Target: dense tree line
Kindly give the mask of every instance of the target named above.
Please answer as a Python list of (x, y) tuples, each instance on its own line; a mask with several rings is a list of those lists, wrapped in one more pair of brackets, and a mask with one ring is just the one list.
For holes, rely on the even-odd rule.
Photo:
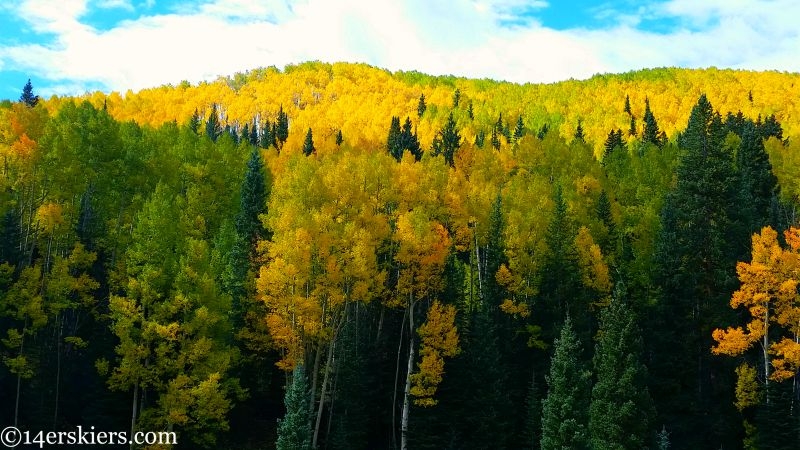
[(346, 126), (298, 122), (279, 101), (246, 120), (233, 120), (221, 98), (159, 127), (121, 120), (91, 102), (68, 99), (39, 100), (28, 83), (19, 101), (0, 105), (0, 356), (0, 422), (32, 430), (63, 430), (81, 424), (107, 430), (170, 430), (179, 433), (179, 448), (793, 448), (800, 437), (800, 296), (800, 242), (797, 215), (798, 147), (776, 118), (718, 111), (704, 94), (697, 99), (686, 123), (673, 134), (667, 134), (645, 92), (613, 100), (624, 117), (608, 128), (605, 144), (587, 138), (592, 115), (577, 121), (569, 134), (551, 132), (559, 123), (532, 124), (517, 110), (487, 111), (464, 90), (453, 89), (446, 103), (424, 94), (412, 96), (409, 113), (387, 115), (379, 138), (349, 137)]

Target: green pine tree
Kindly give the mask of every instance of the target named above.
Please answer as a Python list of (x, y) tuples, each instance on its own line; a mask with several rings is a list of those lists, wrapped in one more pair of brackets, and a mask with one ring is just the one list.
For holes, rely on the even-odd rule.
[(303, 149), (303, 153), (305, 156), (309, 156), (317, 151), (314, 146), (312, 129), (309, 127), (304, 141)]
[(649, 98), (645, 98), (645, 112), (643, 117), (644, 125), (642, 133), (642, 142), (649, 143), (660, 147), (662, 145), (661, 136), (657, 122), (650, 108)]
[(206, 134), (208, 138), (215, 142), (219, 136), (224, 132), (223, 128), (219, 120), (219, 115), (218, 110), (216, 104), (212, 104), (211, 109), (208, 115), (206, 122)]
[(424, 93), (420, 95), (417, 108), (418, 116), (419, 117), (421, 118), (425, 112), (427, 108)]
[(653, 409), (647, 386), (647, 370), (642, 361), (642, 345), (640, 332), (635, 315), (626, 301), (622, 282), (618, 282), (610, 305), (602, 311), (593, 362), (595, 381), (592, 391), (591, 404), (589, 410), (589, 426), (592, 448), (597, 450), (614, 449), (639, 449), (647, 447), (650, 439), (650, 423), (652, 419)]
[(582, 125), (581, 120), (578, 120), (577, 126), (574, 135), (574, 139), (581, 142), (585, 142), (584, 130), (583, 129)]
[(309, 389), (303, 365), (298, 365), (293, 372), (292, 381), (286, 391), (284, 401), (286, 411), (278, 426), (278, 436), (276, 444), (276, 450), (310, 450), (312, 433), (310, 424)]
[(343, 138), (342, 131), (340, 128), (337, 132), (335, 140), (336, 145), (340, 147), (343, 142)]
[(277, 119), (274, 125), (274, 129), (273, 134), (275, 142), (278, 144), (278, 148), (281, 148), (288, 138), (289, 130), (289, 123), (288, 114), (284, 112), (281, 104), (278, 111)]
[(523, 122), (522, 116), (519, 116), (515, 127), (513, 137), (515, 141), (517, 141), (523, 137), (525, 133), (525, 130)]
[(401, 146), (401, 136), (400, 119), (396, 116), (392, 117), (387, 139), (387, 148), (390, 155), (398, 161), (402, 159), (403, 148)]
[(572, 449), (577, 450), (590, 448), (589, 434), (587, 429), (588, 421), (588, 409), (591, 373), (582, 366), (582, 346), (573, 328), (571, 319), (567, 317), (562, 328), (560, 336), (556, 341), (549, 374), (546, 378), (548, 386), (548, 393), (542, 404), (542, 427), (541, 450), (552, 450)]
[(39, 100), (39, 96), (34, 94), (32, 84), (29, 78), (24, 87), (21, 95), (19, 101), (29, 107), (34, 107), (38, 104)]

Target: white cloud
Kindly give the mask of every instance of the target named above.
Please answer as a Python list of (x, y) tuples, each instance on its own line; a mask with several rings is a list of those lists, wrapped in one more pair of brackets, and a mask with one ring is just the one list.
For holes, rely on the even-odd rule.
[[(61, 0), (55, 9), (48, 0), (27, 0), (16, 10), (37, 32), (56, 34), (51, 44), (0, 48), (0, 64), (36, 73), (59, 84), (58, 92), (99, 84), (114, 90), (136, 89), (187, 80), (195, 82), (267, 65), (281, 66), (308, 60), (365, 62), (395, 70), (418, 70), (435, 74), (451, 74), (526, 82), (548, 82), (571, 78), (584, 78), (599, 72), (615, 72), (655, 66), (726, 67), (761, 69), (800, 70), (800, 33), (791, 20), (800, 16), (800, 2), (777, 0), (770, 2), (672, 0), (633, 11), (613, 29), (556, 31), (531, 20), (506, 28), (500, 22), (519, 8), (545, 8), (547, 2), (514, 0), (408, 0), (404, 2), (389, 0), (307, 0), (295, 3), (284, 0), (216, 0), (199, 5), (186, 3), (177, 13), (145, 16), (121, 23), (107, 31), (99, 31), (79, 22), (88, 9), (86, 1)], [(677, 19), (682, 25), (670, 35), (642, 30), (639, 24), (662, 17)], [(104, 0), (106, 6), (125, 8), (129, 0)]]

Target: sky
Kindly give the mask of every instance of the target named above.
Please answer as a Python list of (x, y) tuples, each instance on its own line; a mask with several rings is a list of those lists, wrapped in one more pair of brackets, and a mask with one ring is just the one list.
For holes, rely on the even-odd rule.
[(16, 100), (29, 77), (39, 95), (78, 95), (98, 90), (123, 92), (185, 81), (195, 83), (260, 67), (292, 64), (311, 60), (361, 62), (392, 70), (414, 70), (437, 75), (451, 75), (534, 83), (587, 78), (598, 73), (616, 73), (652, 67), (725, 68), (800, 72), (800, 28), (795, 23), (800, 14), (800, 0), (647, 0), (643, 1), (525, 0), (127, 0), (26, 0), (0, 3), (0, 99)]

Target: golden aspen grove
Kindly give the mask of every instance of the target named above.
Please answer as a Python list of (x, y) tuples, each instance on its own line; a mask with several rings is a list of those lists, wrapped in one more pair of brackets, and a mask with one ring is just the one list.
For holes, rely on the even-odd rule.
[(797, 449), (800, 430), (800, 74), (774, 71), (658, 68), (545, 84), (525, 84), (381, 69), (366, 64), (311, 62), (252, 70), (213, 80), (132, 91), (38, 98), (28, 84), (19, 100), (0, 104), (0, 425), (57, 431), (84, 423), (106, 430), (175, 431), (178, 444), (141, 446), (150, 449), (448, 449)]

